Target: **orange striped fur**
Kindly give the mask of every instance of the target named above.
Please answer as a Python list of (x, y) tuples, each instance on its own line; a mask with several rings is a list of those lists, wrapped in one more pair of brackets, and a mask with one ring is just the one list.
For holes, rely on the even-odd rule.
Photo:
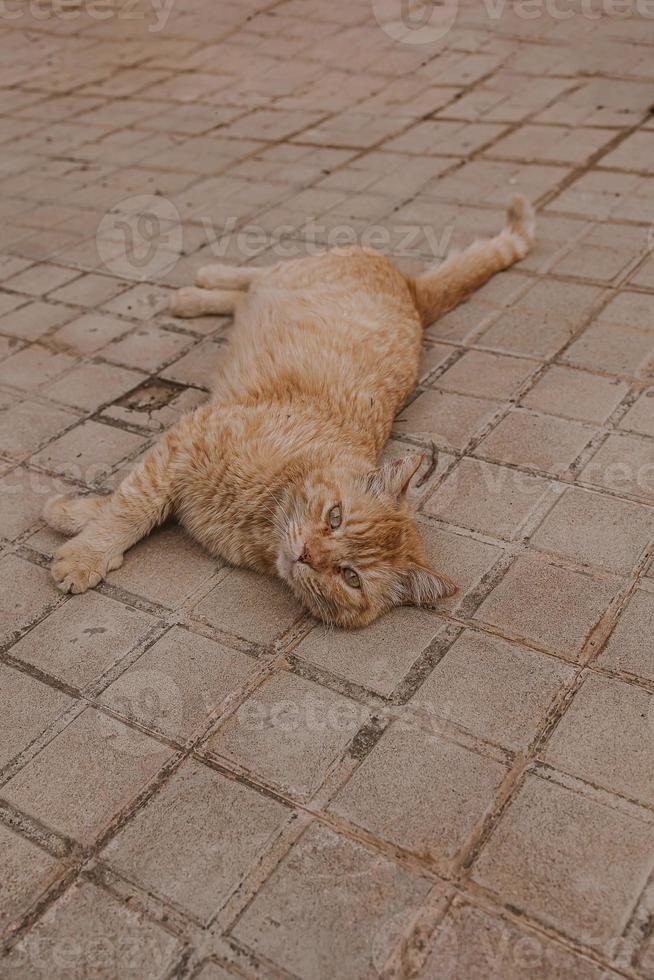
[(312, 613), (327, 622), (357, 628), (398, 604), (432, 605), (455, 589), (443, 572), (429, 567), (405, 491), (422, 458), (414, 453), (378, 469), (377, 462), (396, 415), (416, 381), (423, 326), (456, 305), (497, 272), (525, 256), (533, 239), (533, 212), (525, 199), (515, 198), (509, 210), (509, 226), (492, 240), (477, 243), (419, 277), (405, 277), (389, 259), (366, 248), (347, 248), (258, 270), (213, 266), (199, 271), (198, 286), (178, 290), (172, 310), (178, 317), (235, 312), (235, 321), (229, 352), (217, 369), (211, 401), (182, 419), (150, 452), (110, 497), (53, 498), (43, 512), (51, 526), (74, 537), (57, 551), (52, 570), (57, 585), (66, 592), (85, 592), (122, 563), (125, 550), (174, 515), (206, 549), (232, 563), (279, 576)]

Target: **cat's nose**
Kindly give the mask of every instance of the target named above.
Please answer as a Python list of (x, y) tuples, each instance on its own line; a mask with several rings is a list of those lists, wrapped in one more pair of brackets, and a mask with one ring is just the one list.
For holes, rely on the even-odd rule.
[(304, 564), (311, 566), (311, 555), (307, 544), (305, 543), (302, 550), (301, 554), (298, 556), (297, 561)]
[(310, 543), (308, 540), (304, 545), (302, 551), (297, 560), (299, 562), (305, 564), (316, 571), (320, 570), (322, 563), (322, 557), (320, 549), (315, 542)]

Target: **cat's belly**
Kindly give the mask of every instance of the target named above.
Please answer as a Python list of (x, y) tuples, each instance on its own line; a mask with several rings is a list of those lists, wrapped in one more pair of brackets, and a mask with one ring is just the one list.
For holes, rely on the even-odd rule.
[(281, 315), (278, 303), (271, 298), (269, 309), (261, 300), (245, 320), (236, 323), (230, 349), (222, 362), (212, 387), (216, 398), (227, 403), (312, 403), (332, 419), (341, 419), (346, 427), (352, 426), (368, 433), (378, 445), (386, 439), (393, 418), (406, 399), (417, 379), (422, 333), (413, 311), (403, 316), (380, 306), (358, 317), (352, 308), (346, 317), (336, 309), (318, 315), (313, 309), (301, 316)]

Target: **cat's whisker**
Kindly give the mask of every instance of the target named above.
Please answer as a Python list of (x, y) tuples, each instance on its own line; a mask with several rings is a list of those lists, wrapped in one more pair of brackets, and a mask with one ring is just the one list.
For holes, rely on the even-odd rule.
[(261, 504), (262, 509), (271, 516), (273, 526), (279, 530), (283, 530), (284, 526), (282, 523), (278, 513), (268, 506), (264, 504)]
[(306, 583), (308, 589), (321, 613), (321, 618), (324, 623), (333, 627), (333, 615), (330, 609), (330, 604), (328, 599), (319, 591), (314, 582), (308, 579)]
[(273, 492), (269, 487), (263, 487), (264, 492), (268, 494), (277, 505), (277, 510), (273, 511), (269, 506), (262, 504), (262, 506), (266, 508), (273, 518), (273, 526), (279, 533), (281, 538), (288, 533), (288, 517), (284, 505)]

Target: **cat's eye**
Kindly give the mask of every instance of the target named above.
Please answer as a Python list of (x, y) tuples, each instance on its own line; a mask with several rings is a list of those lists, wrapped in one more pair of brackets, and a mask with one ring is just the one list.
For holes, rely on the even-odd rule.
[(342, 522), (342, 515), (341, 506), (337, 504), (331, 508), (328, 514), (328, 522), (331, 529), (335, 529), (339, 528)]
[(357, 589), (361, 587), (360, 579), (357, 573), (352, 569), (347, 567), (342, 569), (342, 573), (345, 580), (350, 587)]

